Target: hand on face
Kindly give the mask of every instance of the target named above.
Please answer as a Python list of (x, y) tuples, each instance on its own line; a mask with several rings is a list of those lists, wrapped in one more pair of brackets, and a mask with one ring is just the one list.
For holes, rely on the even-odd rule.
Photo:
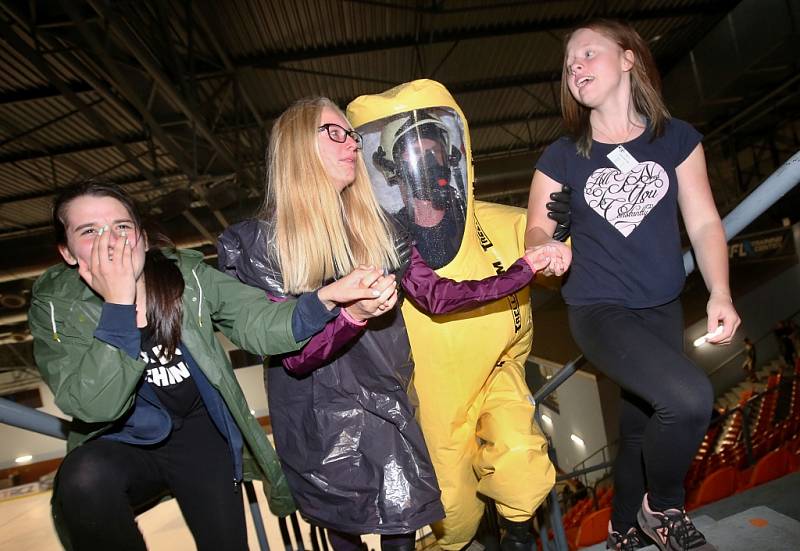
[(114, 243), (110, 245), (112, 231), (106, 226), (102, 226), (95, 235), (89, 260), (77, 258), (79, 273), (86, 283), (107, 302), (117, 304), (134, 304), (136, 296), (136, 272), (133, 258), (132, 247), (126, 232), (120, 232)]
[(133, 304), (136, 298), (137, 283), (143, 283), (142, 274), (145, 258), (145, 239), (133, 216), (121, 202), (113, 197), (86, 195), (71, 200), (66, 209), (64, 224), (67, 244), (59, 245), (60, 254), (69, 265), (78, 266), (79, 274), (90, 287), (108, 302), (120, 304)]

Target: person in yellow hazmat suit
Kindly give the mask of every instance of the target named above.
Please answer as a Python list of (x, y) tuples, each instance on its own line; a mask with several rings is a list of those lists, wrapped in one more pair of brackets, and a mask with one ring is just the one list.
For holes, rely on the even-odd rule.
[[(484, 496), (495, 500), (503, 533), (500, 546), (503, 551), (527, 551), (532, 541), (530, 518), (554, 484), (555, 471), (548, 457), (546, 440), (534, 420), (534, 402), (525, 381), (524, 364), (531, 348), (532, 328), (529, 288), (464, 314), (428, 315), (418, 310), (410, 300), (402, 306), (416, 366), (414, 385), (419, 399), (419, 419), (441, 488), (447, 518), (432, 527), (443, 550), (457, 550), (468, 544), (475, 534), (485, 509)], [(523, 209), (473, 200), (473, 169), (467, 120), (447, 88), (432, 80), (416, 80), (379, 94), (357, 97), (347, 108), (347, 117), (364, 138), (364, 156), (381, 206), (404, 221), (422, 257), (439, 275), (457, 280), (479, 279), (505, 270), (524, 252), (526, 213)]]

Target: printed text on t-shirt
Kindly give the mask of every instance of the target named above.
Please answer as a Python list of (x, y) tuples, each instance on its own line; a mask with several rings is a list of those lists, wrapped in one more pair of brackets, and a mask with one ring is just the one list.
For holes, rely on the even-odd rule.
[(630, 171), (622, 172), (616, 168), (606, 167), (597, 169), (589, 176), (584, 189), (584, 199), (589, 206), (627, 238), (661, 199), (665, 197), (669, 188), (669, 178), (663, 167), (654, 161), (647, 161), (636, 164)]

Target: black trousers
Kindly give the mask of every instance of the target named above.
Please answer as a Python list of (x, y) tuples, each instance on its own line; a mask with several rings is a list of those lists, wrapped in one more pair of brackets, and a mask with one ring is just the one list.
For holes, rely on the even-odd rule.
[(136, 524), (135, 514), (167, 493), (174, 495), (199, 550), (247, 550), (247, 535), (241, 491), (233, 482), (233, 461), (227, 444), (205, 412), (184, 419), (164, 442), (153, 446), (135, 446), (99, 438), (82, 445), (67, 455), (59, 470), (53, 506), (56, 518), (64, 523), (67, 534), (75, 550), (146, 550), (145, 542)]
[[(328, 536), (334, 551), (366, 551), (366, 546), (362, 541), (360, 535), (341, 532), (333, 530), (328, 530)], [(415, 547), (415, 532), (400, 534), (385, 534), (381, 535), (381, 551), (413, 551)]]
[(683, 507), (685, 498), (683, 484), (686, 473), (707, 429), (713, 405), (713, 390), (706, 374), (689, 360), (683, 352), (683, 315), (680, 302), (676, 300), (662, 306), (644, 309), (630, 309), (618, 305), (600, 304), (568, 307), (569, 321), (572, 334), (587, 359), (622, 388), (619, 449), (614, 472), (615, 494), (613, 502), (612, 524), (615, 530), (623, 533), (636, 524), (636, 514), (646, 491), (651, 508), (658, 510)]

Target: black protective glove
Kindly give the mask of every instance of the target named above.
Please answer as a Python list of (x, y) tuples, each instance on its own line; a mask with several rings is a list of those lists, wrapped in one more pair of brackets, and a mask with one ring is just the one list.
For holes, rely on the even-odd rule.
[(552, 239), (564, 242), (570, 236), (570, 204), (571, 188), (567, 185), (563, 185), (561, 192), (554, 192), (549, 195), (552, 201), (545, 204), (548, 210), (547, 217), (557, 222), (557, 224)]

